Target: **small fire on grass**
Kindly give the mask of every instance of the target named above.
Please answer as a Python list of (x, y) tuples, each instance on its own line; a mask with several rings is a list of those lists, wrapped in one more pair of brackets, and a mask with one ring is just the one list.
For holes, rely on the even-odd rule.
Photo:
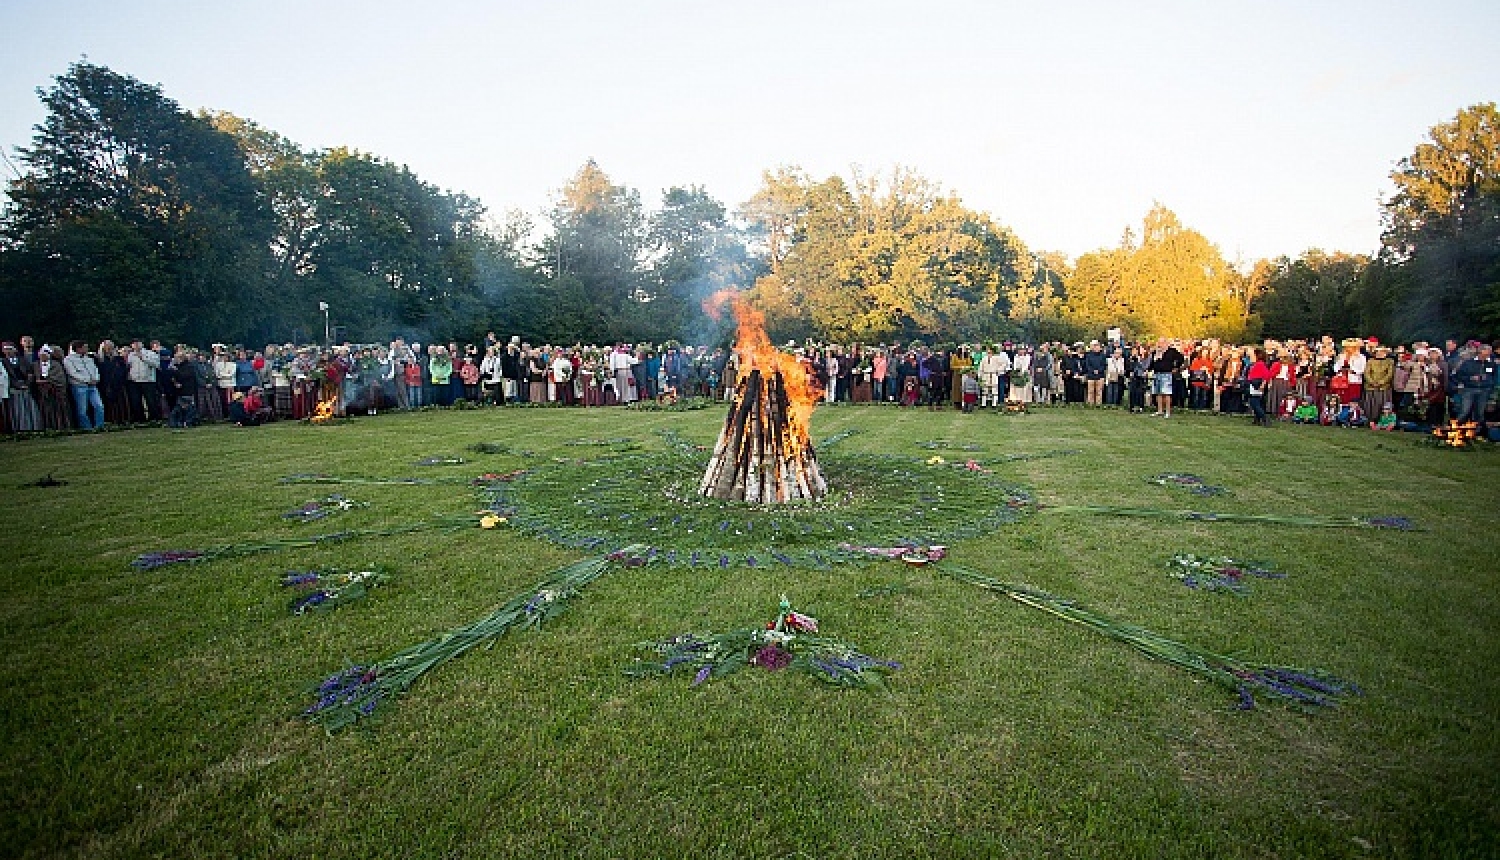
[(320, 400), (313, 411), (308, 420), (312, 423), (317, 424), (325, 423), (331, 421), (335, 416), (335, 409), (336, 395), (325, 400)]
[(1476, 422), (1462, 422), (1453, 419), (1447, 425), (1434, 428), (1433, 435), (1438, 438), (1439, 444), (1455, 448), (1464, 448), (1472, 445), (1477, 437), (1478, 427)]
[(727, 301), (732, 305), (737, 324), (736, 352), (740, 377), (731, 407), (700, 485), (699, 495), (712, 498), (766, 504), (822, 499), (828, 491), (809, 438), (810, 416), (822, 396), (821, 386), (808, 367), (795, 356), (780, 351), (771, 344), (764, 328), (764, 315), (737, 294), (723, 290), (704, 304), (712, 315)]

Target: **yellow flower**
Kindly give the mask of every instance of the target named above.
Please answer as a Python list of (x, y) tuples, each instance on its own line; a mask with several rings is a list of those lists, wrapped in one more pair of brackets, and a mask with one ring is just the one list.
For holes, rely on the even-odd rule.
[(499, 525), (507, 522), (507, 518), (492, 514), (487, 514), (480, 519), (479, 524), (481, 528), (488, 529), (492, 529)]
[(940, 456), (934, 455), (925, 462), (929, 465), (942, 465), (946, 463), (946, 460)]

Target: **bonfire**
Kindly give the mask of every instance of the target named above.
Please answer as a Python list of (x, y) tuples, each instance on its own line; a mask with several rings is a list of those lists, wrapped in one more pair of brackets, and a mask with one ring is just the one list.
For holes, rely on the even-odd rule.
[(1433, 429), (1433, 436), (1438, 439), (1439, 444), (1454, 448), (1461, 448), (1472, 446), (1478, 436), (1478, 426), (1476, 422), (1463, 422), (1456, 420), (1452, 420), (1445, 426), (1439, 426)]
[[(821, 385), (798, 358), (773, 347), (765, 331), (763, 315), (737, 294), (730, 297), (737, 324), (736, 353), (740, 380), (699, 489), (700, 496), (765, 505), (823, 498), (827, 491), (809, 436), (811, 414), (822, 394)], [(714, 297), (721, 304), (725, 294)]]
[(335, 407), (337, 395), (336, 394), (326, 399), (319, 401), (314, 410), (309, 416), (308, 419), (311, 423), (318, 424), (329, 422), (335, 417)]

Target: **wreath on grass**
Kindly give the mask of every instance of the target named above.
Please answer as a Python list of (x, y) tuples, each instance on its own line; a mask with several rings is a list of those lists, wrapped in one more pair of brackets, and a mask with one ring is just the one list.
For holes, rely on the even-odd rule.
[(688, 567), (775, 566), (826, 568), (836, 563), (868, 559), (858, 545), (909, 547), (942, 545), (991, 532), (1020, 518), (1035, 505), (1030, 494), (987, 471), (967, 470), (959, 464), (936, 470), (916, 460), (892, 456), (824, 454), (819, 463), (832, 489), (828, 497), (818, 502), (760, 505), (706, 498), (697, 493), (703, 470), (703, 455), (693, 446), (678, 445), (664, 451), (609, 458), (565, 461), (481, 488), (487, 509), (519, 531), (571, 548), (605, 552), (634, 542), (649, 546), (647, 560)]

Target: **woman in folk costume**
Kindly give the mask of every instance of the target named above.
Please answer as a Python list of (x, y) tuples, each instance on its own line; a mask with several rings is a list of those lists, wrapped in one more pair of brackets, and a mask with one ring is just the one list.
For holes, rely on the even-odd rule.
[(1047, 346), (1041, 345), (1032, 353), (1031, 370), (1032, 383), (1035, 402), (1045, 405), (1051, 405), (1051, 388), (1052, 356)]
[(962, 408), (963, 404), (962, 379), (965, 373), (970, 373), (974, 369), (975, 363), (969, 349), (966, 345), (961, 345), (950, 355), (947, 393), (956, 408)]
[(1032, 349), (1028, 346), (1020, 346), (1012, 360), (1009, 372), (1002, 377), (1000, 384), (1002, 392), (1006, 392), (1004, 399), (1011, 402), (1029, 404), (1033, 401), (1032, 371)]
[(977, 368), (980, 385), (980, 406), (998, 406), (1001, 400), (1008, 399), (1009, 380), (1008, 375), (1012, 368), (1009, 356), (1001, 349), (999, 344), (992, 344), (990, 349), (983, 354), (978, 363)]
[(1335, 379), (1342, 376), (1345, 382), (1340, 391), (1337, 381), (1330, 383), (1332, 389), (1339, 394), (1341, 403), (1349, 403), (1360, 399), (1363, 392), (1363, 379), (1368, 359), (1361, 350), (1362, 342), (1357, 338), (1347, 338), (1342, 343), (1342, 352), (1333, 360), (1332, 368)]
[(1392, 391), (1394, 387), (1396, 360), (1391, 357), (1389, 348), (1383, 345), (1376, 345), (1373, 358), (1367, 358), (1361, 402), (1364, 414), (1373, 422), (1381, 416), (1384, 406), (1392, 402)]
[(528, 403), (540, 404), (548, 402), (548, 385), (547, 380), (548, 368), (540, 350), (534, 346), (527, 355), (525, 366), (528, 389)]
[(304, 347), (293, 361), (290, 370), (292, 382), (292, 418), (299, 421), (311, 414), (316, 407), (315, 378), (316, 363), (311, 347)]
[(33, 391), (41, 414), (43, 430), (70, 430), (67, 381), (61, 360), (53, 356), (51, 347), (43, 346), (38, 354), (38, 360), (33, 366)]
[(277, 348), (269, 347), (267, 353), (267, 360), (269, 367), (269, 380), (272, 396), (271, 398), (273, 413), (277, 418), (286, 419), (292, 416), (292, 392), (289, 368), (292, 357), (290, 347)]
[(1422, 396), (1426, 408), (1425, 421), (1430, 424), (1440, 424), (1446, 417), (1448, 369), (1441, 350), (1435, 347), (1430, 347), (1425, 354), (1421, 368), (1423, 373)]
[(570, 406), (574, 404), (574, 368), (570, 358), (560, 347), (554, 352), (550, 367), (550, 380), (555, 395), (556, 401), (565, 406)]
[(224, 412), (216, 384), (217, 379), (212, 363), (201, 353), (195, 350), (190, 352), (190, 358), (197, 377), (197, 384), (194, 391), (195, 405), (200, 421), (218, 421), (224, 417)]
[(14, 343), (6, 342), (0, 346), (0, 364), (8, 376), (9, 396), (6, 406), (9, 418), (9, 428), (11, 432), (33, 432), (42, 429), (42, 419), (36, 400), (32, 397), (33, 382), (32, 378), (33, 368), (29, 358), (19, 353)]
[(608, 356), (608, 369), (613, 377), (613, 392), (617, 403), (626, 404), (638, 400), (638, 394), (635, 390), (633, 382), (632, 366), (634, 362), (631, 354), (626, 348), (623, 342), (619, 342)]

